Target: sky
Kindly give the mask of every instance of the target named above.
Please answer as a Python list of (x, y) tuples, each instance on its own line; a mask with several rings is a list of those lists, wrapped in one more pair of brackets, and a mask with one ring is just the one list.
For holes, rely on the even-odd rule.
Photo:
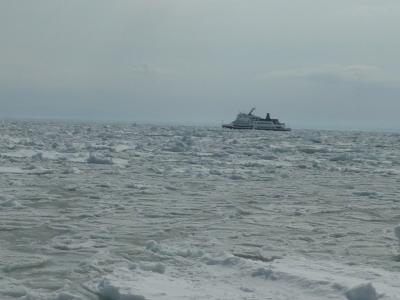
[(400, 0), (136, 0), (0, 0), (0, 118), (29, 118), (126, 121), (155, 123), (219, 125), (233, 120), (238, 112), (247, 112), (254, 106), (258, 114), (263, 116), (268, 112), (295, 128), (400, 130)]

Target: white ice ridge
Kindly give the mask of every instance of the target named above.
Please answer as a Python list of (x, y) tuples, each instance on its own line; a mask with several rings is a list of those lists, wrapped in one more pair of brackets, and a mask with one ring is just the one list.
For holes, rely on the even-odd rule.
[[(287, 300), (296, 299), (301, 300), (342, 299), (355, 300), (400, 299), (400, 287), (397, 283), (400, 279), (400, 274), (379, 270), (371, 271), (363, 267), (343, 265), (332, 261), (319, 261), (298, 257), (286, 257), (277, 259), (270, 262), (243, 258), (229, 253), (209, 254), (199, 252), (195, 249), (184, 249), (180, 247), (165, 247), (151, 240), (146, 247), (146, 251), (151, 251), (156, 255), (160, 254), (157, 259), (163, 258), (167, 268), (163, 267), (161, 272), (152, 267), (146, 268), (120, 264), (112, 273), (102, 278), (99, 283), (92, 283), (92, 287), (98, 294), (111, 300), (123, 300), (127, 299), (138, 300), (148, 299), (155, 300), (172, 299), (176, 300), (193, 299), (204, 300), (265, 299)], [(197, 253), (199, 256), (193, 255), (182, 256), (181, 253)], [(156, 266), (155, 261), (152, 266)]]

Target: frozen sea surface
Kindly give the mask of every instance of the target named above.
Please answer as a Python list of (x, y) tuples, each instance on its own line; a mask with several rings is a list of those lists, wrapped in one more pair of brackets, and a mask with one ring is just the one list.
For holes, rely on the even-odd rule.
[(0, 300), (18, 299), (79, 300), (87, 299), (120, 300), (205, 299), (210, 300), (255, 299), (340, 299), (357, 300), (400, 299), (400, 208), (400, 134), (389, 133), (308, 131), (276, 132), (223, 130), (218, 128), (149, 126), (125, 124), (113, 124), (1, 121), (0, 126)]

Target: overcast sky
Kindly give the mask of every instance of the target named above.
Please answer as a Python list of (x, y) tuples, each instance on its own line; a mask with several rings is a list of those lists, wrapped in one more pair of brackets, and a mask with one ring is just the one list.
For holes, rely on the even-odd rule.
[(232, 121), (239, 111), (249, 111), (253, 106), (260, 115), (270, 112), (293, 127), (303, 128), (400, 129), (400, 0), (114, 0), (0, 0), (0, 118), (46, 118), (124, 120), (141, 122), (219, 124), (223, 121)]

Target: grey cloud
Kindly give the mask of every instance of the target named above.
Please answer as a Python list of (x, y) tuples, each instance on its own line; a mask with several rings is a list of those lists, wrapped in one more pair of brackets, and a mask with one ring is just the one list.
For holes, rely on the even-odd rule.
[(400, 42), (398, 36), (400, 5), (399, 0), (255, 0), (251, 1), (235, 0), (121, 0), (117, 1), (95, 0), (48, 0), (26, 1), (0, 0), (0, 117), (26, 117), (105, 118), (149, 121), (215, 123), (232, 118), (237, 112), (256, 106), (259, 112), (269, 111), (294, 124), (313, 124), (316, 115), (333, 126), (343, 121), (343, 116), (362, 127), (362, 118), (369, 120), (378, 110), (393, 127), (400, 127), (399, 119), (393, 117), (393, 113), (400, 110), (400, 61), (398, 57)]
[(168, 75), (172, 73), (171, 71), (163, 68), (157, 67), (157, 66), (146, 63), (142, 63), (140, 64), (132, 65), (131, 68), (132, 72), (137, 74), (152, 75), (158, 75), (162, 76), (164, 75)]
[(323, 65), (319, 66), (276, 70), (270, 71), (262, 75), (262, 78), (266, 80), (304, 79), (313, 81), (324, 82), (348, 82), (373, 83), (377, 84), (400, 85), (400, 81), (398, 77), (392, 75), (386, 72), (380, 67), (368, 65)]

